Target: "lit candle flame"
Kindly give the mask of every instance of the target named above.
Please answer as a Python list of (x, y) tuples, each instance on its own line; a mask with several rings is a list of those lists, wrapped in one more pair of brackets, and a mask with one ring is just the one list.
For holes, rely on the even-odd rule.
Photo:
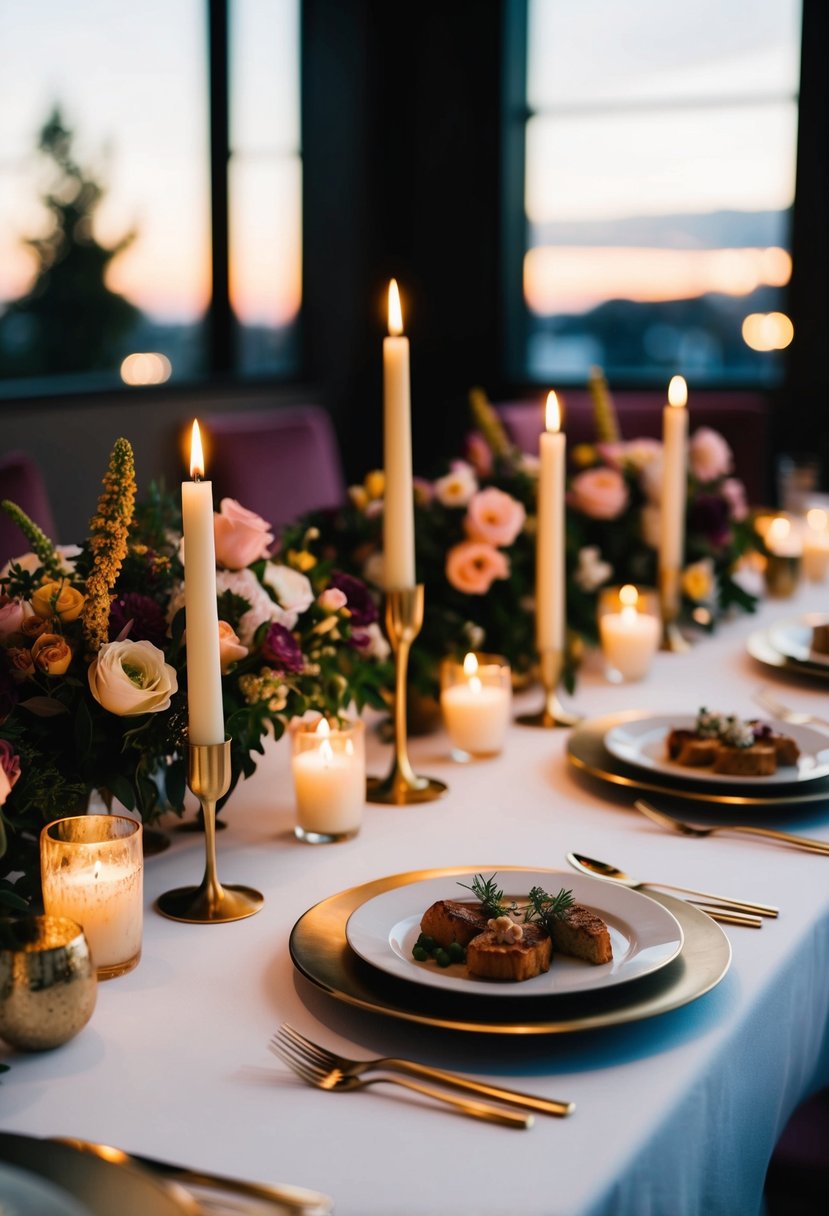
[(627, 584), (622, 586), (619, 592), (619, 598), (622, 605), (626, 607), (635, 607), (639, 597), (637, 589), (633, 585)]
[(676, 375), (670, 381), (668, 389), (668, 401), (669, 405), (680, 408), (686, 406), (688, 395), (687, 385), (685, 380), (682, 376)]
[(463, 664), (463, 669), (464, 673), (468, 678), (477, 674), (478, 668), (478, 660), (474, 653), (469, 652), (465, 657)]
[(791, 530), (791, 524), (788, 518), (782, 517), (778, 517), (771, 521), (768, 531), (768, 539), (772, 548), (775, 542), (776, 544), (787, 539)]
[(193, 420), (191, 446), (190, 475), (193, 480), (200, 480), (204, 475), (204, 457), (199, 425), (197, 420)]
[(388, 326), (389, 334), (393, 336), (398, 336), (403, 334), (403, 322), (399, 291), (397, 281), (392, 278), (389, 285), (388, 302)]
[(330, 726), (327, 720), (323, 716), (316, 727), (315, 734), (322, 739), (319, 749), (320, 760), (325, 764), (329, 764), (333, 759), (333, 750), (328, 737), (330, 734)]
[(547, 395), (545, 414), (546, 430), (557, 432), (561, 430), (561, 409), (556, 392), (551, 390)]

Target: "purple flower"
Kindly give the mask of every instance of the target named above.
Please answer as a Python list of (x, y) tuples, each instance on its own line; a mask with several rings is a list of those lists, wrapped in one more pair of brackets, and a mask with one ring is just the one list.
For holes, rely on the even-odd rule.
[(278, 670), (285, 672), (300, 673), (304, 667), (304, 658), (297, 642), (293, 635), (285, 626), (274, 622), (268, 628), (262, 647), (262, 656), (265, 661), (271, 664)]
[(705, 536), (711, 544), (718, 546), (726, 543), (729, 533), (729, 506), (725, 499), (718, 495), (699, 494), (691, 506), (689, 512), (689, 527), (691, 532)]
[(378, 610), (365, 584), (360, 580), (353, 576), (341, 571), (333, 571), (330, 580), (330, 585), (345, 593), (348, 608), (351, 614), (352, 625), (356, 628), (362, 628), (378, 620)]
[(134, 592), (127, 592), (113, 600), (110, 607), (109, 640), (113, 641), (118, 639), (127, 625), (132, 622), (129, 632), (129, 640), (135, 641), (147, 640), (160, 649), (164, 649), (167, 633), (167, 625), (164, 613), (160, 606), (150, 597)]

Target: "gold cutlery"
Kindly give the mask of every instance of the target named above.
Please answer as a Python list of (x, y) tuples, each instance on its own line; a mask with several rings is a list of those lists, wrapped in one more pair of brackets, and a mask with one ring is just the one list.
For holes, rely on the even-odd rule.
[(271, 1041), (271, 1050), (278, 1051), (278, 1044), (291, 1049), (314, 1066), (329, 1073), (338, 1072), (344, 1075), (358, 1076), (370, 1070), (383, 1069), (412, 1075), (484, 1097), (540, 1113), (562, 1117), (570, 1114), (576, 1109), (573, 1102), (549, 1099), (497, 1086), (405, 1059), (393, 1057), (355, 1060), (335, 1054), (315, 1043), (287, 1024), (283, 1024)]
[(773, 906), (745, 901), (664, 882), (640, 880), (631, 876), (609, 863), (587, 857), (579, 853), (567, 852), (567, 859), (573, 868), (594, 877), (636, 889), (649, 886), (679, 892), (697, 897), (706, 907), (717, 906), (722, 910), (731, 913), (738, 912), (755, 916), (778, 917), (779, 909)]
[(829, 720), (820, 717), (806, 712), (797, 711), (790, 708), (777, 700), (773, 693), (772, 694), (764, 685), (753, 694), (753, 699), (764, 708), (775, 718), (792, 725), (816, 725), (825, 728), (829, 728)]
[(113, 1164), (140, 1168), (185, 1186), (201, 1187), (233, 1194), (271, 1204), (274, 1210), (292, 1216), (329, 1216), (333, 1211), (333, 1200), (324, 1194), (304, 1188), (281, 1184), (275, 1185), (245, 1181), (197, 1170), (141, 1155), (129, 1153), (116, 1147), (72, 1137), (51, 1137), (54, 1141), (98, 1157)]
[(721, 906), (706, 904), (700, 901), (690, 899), (685, 902), (696, 907), (713, 919), (720, 922), (748, 927), (761, 928), (763, 923), (762, 919), (758, 916), (746, 913), (731, 911)]
[(730, 824), (710, 826), (690, 824), (660, 811), (647, 801), (638, 798), (633, 805), (637, 810), (655, 823), (689, 837), (705, 837), (721, 832), (733, 832), (762, 837), (795, 846), (810, 852), (829, 855), (829, 842), (800, 836), (773, 829), (756, 826)]
[(340, 1068), (318, 1063), (306, 1050), (300, 1048), (286, 1036), (277, 1034), (271, 1039), (270, 1048), (300, 1079), (313, 1086), (328, 1091), (352, 1091), (380, 1083), (394, 1084), (449, 1105), (473, 1117), (511, 1127), (524, 1129), (532, 1126), (535, 1118), (532, 1114), (504, 1108), (476, 1099), (464, 1098), (401, 1076), (388, 1076), (366, 1077), (345, 1072)]

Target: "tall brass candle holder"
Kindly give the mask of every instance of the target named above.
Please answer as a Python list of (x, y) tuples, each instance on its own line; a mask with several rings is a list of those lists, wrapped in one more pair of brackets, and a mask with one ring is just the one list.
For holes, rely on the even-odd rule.
[(690, 645), (679, 629), (678, 622), (680, 603), (680, 569), (660, 569), (659, 576), (660, 604), (662, 620), (662, 633), (661, 650), (676, 653), (684, 653), (690, 649)]
[(559, 700), (557, 694), (564, 666), (565, 653), (563, 649), (545, 649), (539, 653), (539, 664), (541, 681), (544, 692), (544, 705), (540, 711), (518, 715), (515, 720), (521, 725), (548, 728), (573, 726), (580, 721), (581, 717), (564, 709)]
[(385, 615), (387, 631), (394, 656), (395, 680), (393, 715), (394, 737), (394, 757), (390, 773), (384, 778), (370, 777), (367, 783), (367, 801), (377, 803), (403, 805), (434, 800), (441, 796), (447, 788), (442, 781), (414, 774), (407, 753), (406, 689), (409, 651), (422, 626), (424, 606), (424, 585), (415, 586), (386, 592)]
[(161, 895), (156, 902), (156, 909), (167, 918), (188, 923), (222, 923), (242, 919), (257, 913), (264, 903), (264, 896), (246, 885), (222, 886), (218, 879), (216, 861), (216, 802), (228, 791), (231, 775), (230, 742), (228, 738), (223, 744), (188, 745), (188, 786), (200, 801), (204, 823), (206, 858), (205, 872), (201, 885), (174, 889)]

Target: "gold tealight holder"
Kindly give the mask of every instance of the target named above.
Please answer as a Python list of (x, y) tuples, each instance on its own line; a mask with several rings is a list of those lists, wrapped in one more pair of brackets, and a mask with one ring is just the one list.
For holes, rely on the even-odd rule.
[(231, 740), (227, 739), (223, 744), (188, 745), (188, 786), (200, 801), (204, 825), (206, 860), (205, 872), (201, 885), (174, 889), (161, 895), (156, 902), (156, 909), (167, 918), (188, 923), (223, 923), (246, 918), (259, 911), (265, 901), (263, 895), (254, 889), (242, 885), (224, 886), (218, 881), (216, 859), (216, 803), (229, 789), (231, 776), (230, 749)]
[(764, 581), (767, 593), (771, 598), (788, 598), (794, 595), (798, 588), (801, 580), (803, 560), (799, 554), (786, 554), (768, 553), (764, 574)]
[(404, 805), (434, 800), (440, 797), (447, 788), (445, 783), (432, 778), (416, 775), (412, 769), (407, 752), (406, 693), (408, 662), (411, 645), (422, 627), (424, 606), (424, 591), (423, 584), (408, 588), (390, 590), (386, 593), (385, 616), (387, 631), (394, 656), (395, 678), (393, 713), (394, 741), (394, 756), (391, 770), (385, 778), (372, 777), (368, 779), (366, 797), (369, 802), (387, 804)]
[(563, 649), (550, 649), (539, 652), (539, 672), (544, 693), (544, 705), (539, 711), (518, 715), (515, 720), (518, 724), (549, 729), (557, 727), (567, 727), (575, 725), (581, 721), (581, 716), (566, 711), (559, 701), (557, 693), (564, 667), (565, 653)]
[(690, 649), (690, 644), (680, 630), (678, 624), (681, 599), (681, 571), (677, 568), (659, 570), (659, 587), (662, 622), (662, 631), (661, 650), (676, 653), (684, 653)]

